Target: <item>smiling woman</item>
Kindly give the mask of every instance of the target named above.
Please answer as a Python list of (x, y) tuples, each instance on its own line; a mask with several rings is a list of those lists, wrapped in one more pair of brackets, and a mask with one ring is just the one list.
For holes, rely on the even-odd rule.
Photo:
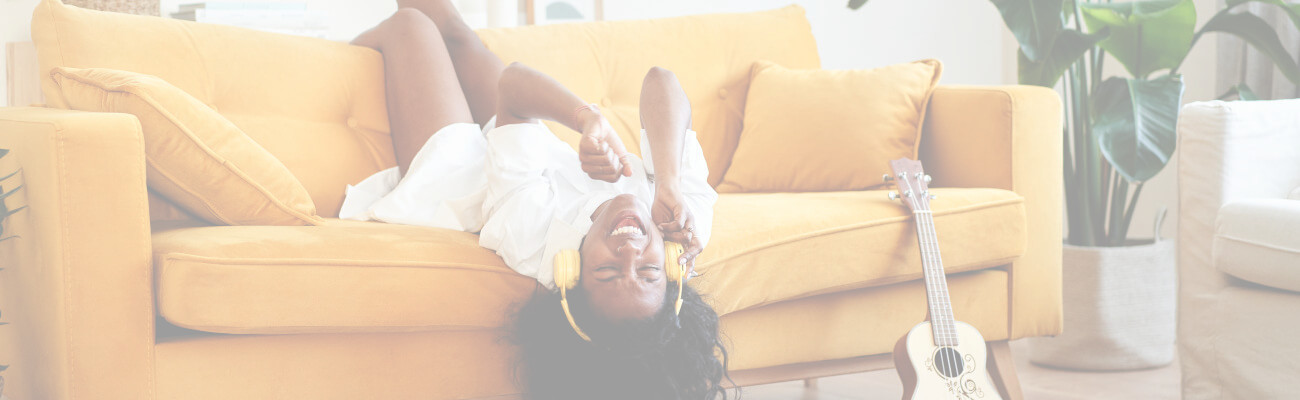
[[(384, 58), (390, 122), (398, 166), (371, 176), (348, 190), (339, 217), (436, 227), (479, 233), (479, 244), (498, 253), (509, 267), (549, 289), (519, 310), (515, 337), (523, 351), (519, 365), (526, 392), (533, 399), (645, 398), (650, 399), (712, 399), (722, 392), (726, 353), (718, 339), (718, 316), (685, 282), (688, 269), (709, 240), (717, 194), (708, 182), (709, 170), (690, 122), (691, 107), (674, 73), (654, 66), (646, 74), (641, 91), (641, 157), (630, 153), (599, 108), (584, 101), (547, 75), (519, 63), (505, 66), (474, 36), (447, 1), (399, 1), (399, 12), (352, 42), (378, 50)], [(583, 134), (577, 153), (540, 121), (555, 121)]]
[(660, 310), (666, 284), (664, 244), (662, 234), (656, 229), (644, 229), (650, 219), (649, 210), (632, 195), (620, 195), (608, 201), (599, 208), (593, 218), (592, 226), (580, 247), (583, 261), (581, 288), (588, 294), (593, 306), (592, 311), (598, 316), (612, 322), (648, 319)]

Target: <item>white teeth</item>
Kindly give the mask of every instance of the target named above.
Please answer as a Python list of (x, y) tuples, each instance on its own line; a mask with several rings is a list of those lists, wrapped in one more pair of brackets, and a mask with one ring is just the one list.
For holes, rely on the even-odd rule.
[(625, 226), (616, 229), (609, 235), (614, 236), (632, 234), (645, 234), (638, 227), (634, 226)]

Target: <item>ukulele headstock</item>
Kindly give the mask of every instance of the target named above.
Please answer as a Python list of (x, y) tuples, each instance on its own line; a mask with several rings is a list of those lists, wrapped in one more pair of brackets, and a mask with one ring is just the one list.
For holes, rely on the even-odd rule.
[(884, 182), (894, 184), (896, 190), (887, 194), (891, 200), (902, 199), (902, 203), (914, 212), (924, 210), (929, 210), (929, 200), (934, 199), (935, 195), (929, 193), (928, 186), (931, 180), (930, 176), (925, 174), (921, 161), (904, 158), (890, 161), (891, 174), (883, 177)]

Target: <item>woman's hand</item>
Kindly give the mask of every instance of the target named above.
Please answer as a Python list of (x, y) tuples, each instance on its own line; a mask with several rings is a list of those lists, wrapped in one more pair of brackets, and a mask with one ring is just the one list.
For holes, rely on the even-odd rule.
[(651, 208), (653, 221), (663, 233), (665, 240), (680, 243), (684, 246), (685, 250), (678, 263), (688, 266), (688, 273), (694, 270), (694, 259), (702, 252), (703, 248), (699, 238), (695, 234), (696, 225), (694, 216), (687, 207), (682, 194), (674, 183), (657, 185), (655, 196), (655, 201)]
[(632, 170), (628, 164), (631, 159), (616, 131), (612, 128), (607, 120), (597, 111), (588, 109), (582, 112), (582, 136), (579, 147), (579, 156), (583, 169), (592, 179), (605, 181), (613, 183), (624, 176), (631, 176)]

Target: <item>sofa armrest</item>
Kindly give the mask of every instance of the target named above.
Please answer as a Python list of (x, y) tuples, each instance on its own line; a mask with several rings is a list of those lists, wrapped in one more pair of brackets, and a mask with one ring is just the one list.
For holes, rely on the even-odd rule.
[(1199, 274), (1216, 274), (1210, 253), (1217, 215), (1226, 202), (1241, 199), (1285, 199), (1300, 183), (1300, 121), (1294, 117), (1300, 114), (1300, 100), (1237, 102), (1214, 101), (1189, 103), (1182, 108), (1177, 126), (1178, 145), (1179, 215), (1178, 229), (1180, 270), (1184, 283), (1191, 277), (1195, 281), (1201, 281)]
[[(1190, 297), (1211, 296), (1226, 283), (1214, 266), (1211, 252), (1217, 217), (1221, 208), (1230, 201), (1245, 199), (1284, 199), (1300, 184), (1300, 121), (1294, 117), (1300, 114), (1300, 100), (1230, 102), (1214, 101), (1189, 103), (1182, 108), (1177, 127), (1178, 144), (1179, 216), (1178, 226), (1179, 248), (1180, 292), (1185, 293), (1184, 301)], [(1183, 315), (1196, 312), (1184, 308)]]
[(1008, 267), (1010, 279), (1008, 331), (1012, 338), (1053, 335), (1062, 330), (1061, 263), (1063, 206), (1062, 111), (1060, 97), (1053, 90), (1032, 86), (941, 86), (933, 93), (924, 125), (920, 155), (927, 171), (934, 178), (933, 187), (979, 187), (1011, 190), (1022, 196), (1028, 225), (1025, 255)]
[(1181, 109), (1177, 126), (1179, 204), (1178, 227), (1178, 266), (1179, 286), (1178, 341), (1185, 393), (1196, 393), (1211, 397), (1219, 396), (1225, 376), (1220, 376), (1220, 352), (1216, 343), (1227, 313), (1235, 312), (1224, 308), (1221, 292), (1232, 284), (1230, 279), (1216, 268), (1212, 249), (1218, 217), (1222, 206), (1235, 200), (1272, 198), (1281, 199), (1300, 184), (1300, 118), (1300, 100), (1229, 102), (1216, 101), (1189, 103)]
[(0, 108), (0, 148), (11, 150), (0, 162), (0, 177), (20, 169), (22, 173), (0, 183), (6, 188), (23, 187), (5, 202), (12, 207), (28, 206), (5, 221), (5, 234), (20, 237), (0, 243), (0, 309), (9, 325), (0, 326), (1, 364), (11, 365), (5, 373), (9, 383), (6, 394), (13, 398), (74, 399), (106, 398), (153, 399), (154, 323), (150, 226), (147, 201), (143, 139), (138, 119), (128, 114), (95, 113), (39, 108)]

